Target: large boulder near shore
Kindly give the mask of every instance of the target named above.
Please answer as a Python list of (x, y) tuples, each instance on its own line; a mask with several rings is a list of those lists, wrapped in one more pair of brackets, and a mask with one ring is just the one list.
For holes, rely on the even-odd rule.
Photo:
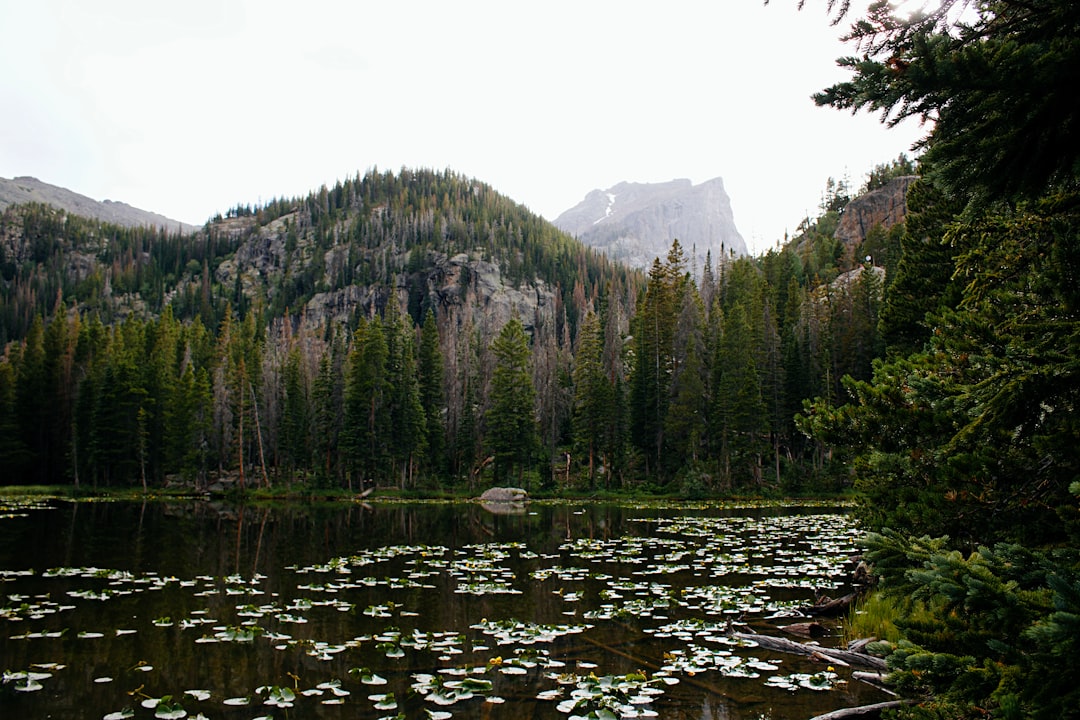
[(523, 503), (528, 501), (528, 495), (526, 491), (520, 488), (504, 487), (492, 487), (482, 493), (479, 500), (484, 503)]

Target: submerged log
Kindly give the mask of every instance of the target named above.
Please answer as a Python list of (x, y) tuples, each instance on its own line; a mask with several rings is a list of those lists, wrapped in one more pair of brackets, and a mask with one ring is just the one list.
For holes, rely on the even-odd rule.
[(881, 691), (895, 697), (898, 695), (886, 685), (886, 676), (882, 673), (859, 671), (854, 671), (851, 675), (852, 679), (858, 680), (874, 686)]
[(845, 613), (856, 599), (859, 593), (850, 593), (839, 598), (833, 599), (825, 597), (820, 600), (812, 606), (805, 608), (805, 612), (809, 615), (814, 616), (836, 616)]
[(841, 720), (858, 717), (863, 718), (876, 717), (880, 717), (882, 711), (899, 707), (905, 704), (910, 704), (914, 702), (913, 700), (896, 700), (849, 708), (841, 709), (813, 717), (811, 720)]
[(876, 637), (869, 637), (855, 640), (848, 643), (847, 650), (854, 652), (865, 652), (865, 649), (870, 643), (878, 641)]
[(812, 653), (809, 657), (812, 661), (844, 667), (850, 667), (850, 664), (838, 658), (828, 654), (828, 650), (819, 650), (819, 651)]
[(780, 629), (790, 634), (802, 637), (811, 638), (823, 637), (826, 633), (826, 628), (822, 625), (816, 622), (805, 622), (803, 623), (797, 623), (789, 625), (779, 626)]
[(836, 648), (825, 648), (819, 645), (801, 643), (778, 637), (748, 633), (735, 632), (730, 635), (737, 639), (755, 642), (761, 647), (772, 650), (808, 656), (816, 654), (840, 660), (851, 665), (855, 665), (877, 671), (884, 671), (886, 667), (885, 660), (862, 653), (858, 653)]

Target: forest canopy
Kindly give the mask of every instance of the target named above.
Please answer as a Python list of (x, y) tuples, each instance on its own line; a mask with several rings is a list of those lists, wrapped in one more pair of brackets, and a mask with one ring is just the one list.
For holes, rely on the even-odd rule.
[(854, 401), (842, 407), (816, 400), (799, 419), (800, 428), (837, 450), (852, 469), (869, 535), (868, 555), (880, 576), (880, 588), (896, 607), (899, 633), (888, 659), (893, 684), (919, 703), (895, 712), (900, 718), (1073, 717), (1079, 704), (1080, 566), (1078, 562), (1080, 474), (1079, 376), (1080, 160), (1076, 129), (1080, 100), (1075, 91), (1080, 64), (1080, 6), (1070, 0), (929, 3), (909, 18), (895, 18), (886, 3), (875, 3), (848, 35), (863, 54), (839, 61), (854, 76), (817, 94), (817, 102), (841, 109), (879, 111), (887, 123), (914, 115), (927, 121), (919, 179), (911, 191), (901, 259), (881, 316), (887, 356), (874, 362), (873, 378), (843, 382)]

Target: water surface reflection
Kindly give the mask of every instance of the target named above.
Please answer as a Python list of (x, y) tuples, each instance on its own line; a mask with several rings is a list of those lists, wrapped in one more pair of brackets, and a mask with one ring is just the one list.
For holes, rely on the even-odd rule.
[(7, 680), (0, 691), (0, 716), (58, 718), (153, 717), (176, 705), (191, 716), (250, 718), (438, 717), (561, 718), (609, 707), (623, 715), (674, 718), (797, 718), (881, 699), (876, 690), (845, 679), (847, 672), (735, 645), (723, 633), (727, 627), (788, 614), (819, 592), (840, 593), (851, 569), (855, 529), (843, 511), (818, 508), (723, 509), (532, 503), (519, 514), (493, 513), (473, 503), (241, 506), (194, 501), (59, 503), (0, 521), (0, 578), (4, 595), (0, 649)]

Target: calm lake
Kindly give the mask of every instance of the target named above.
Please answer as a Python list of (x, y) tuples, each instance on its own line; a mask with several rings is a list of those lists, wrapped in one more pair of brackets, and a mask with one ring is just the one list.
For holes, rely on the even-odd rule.
[(850, 678), (850, 671), (738, 644), (725, 635), (726, 623), (749, 623), (761, 632), (791, 622), (798, 606), (813, 602), (815, 588), (835, 597), (847, 591), (858, 532), (844, 509), (814, 507), (672, 507), (534, 502), (521, 514), (494, 513), (475, 503), (238, 506), (192, 499), (184, 502), (41, 502), (0, 508), (0, 718), (197, 718), (249, 720), (256, 718), (494, 718), (653, 717), (679, 719), (807, 718), (833, 709), (887, 700), (879, 691)]

